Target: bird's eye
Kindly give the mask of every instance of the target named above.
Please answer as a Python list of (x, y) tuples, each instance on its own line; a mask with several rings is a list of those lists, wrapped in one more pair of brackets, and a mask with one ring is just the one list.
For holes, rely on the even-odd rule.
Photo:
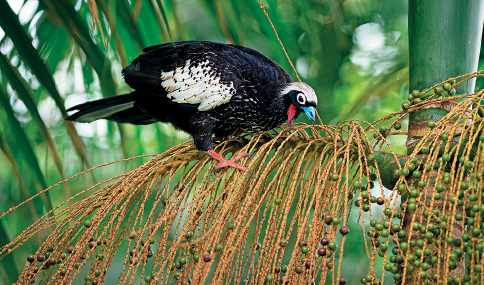
[(297, 95), (297, 100), (299, 104), (304, 105), (306, 102), (306, 97), (302, 94), (301, 93)]

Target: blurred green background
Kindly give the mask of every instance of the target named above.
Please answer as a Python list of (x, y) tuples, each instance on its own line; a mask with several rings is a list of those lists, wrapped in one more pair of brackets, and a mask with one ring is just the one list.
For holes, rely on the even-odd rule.
[[(120, 71), (146, 47), (170, 41), (189, 40), (206, 40), (243, 45), (258, 50), (276, 61), (296, 78), (257, 0), (97, 0), (101, 28), (94, 26), (88, 0), (26, 0), (0, 0), (0, 213), (4, 212), (43, 189), (92, 166), (137, 155), (160, 153), (176, 144), (189, 139), (188, 135), (174, 130), (169, 124), (158, 124), (138, 127), (101, 121), (90, 124), (72, 124), (63, 120), (66, 108), (85, 101), (129, 92), (129, 87), (123, 81)], [(318, 112), (325, 124), (335, 124), (347, 119), (375, 120), (399, 109), (408, 92), (408, 43), (407, 26), (408, 9), (406, 0), (310, 0), (270, 0), (263, 3), (302, 80), (314, 88), (319, 98)], [(56, 188), (0, 220), (0, 244), (4, 245), (52, 207), (90, 185), (134, 168), (149, 158), (143, 158), (102, 168), (71, 183)], [(357, 241), (363, 236), (355, 215), (354, 223), (350, 224), (353, 233), (346, 243), (343, 274), (352, 285), (368, 272), (369, 263), (363, 244)], [(25, 256), (36, 249), (39, 239), (25, 245), (0, 261), (0, 282), (11, 283), (26, 264)], [(402, 137), (395, 145), (396, 152), (405, 153)], [(483, 88), (484, 84), (478, 80), (478, 88)]]

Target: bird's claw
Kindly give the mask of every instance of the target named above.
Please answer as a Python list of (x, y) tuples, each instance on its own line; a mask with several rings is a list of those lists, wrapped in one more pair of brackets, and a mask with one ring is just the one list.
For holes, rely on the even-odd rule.
[(240, 159), (245, 157), (249, 157), (250, 159), (251, 155), (249, 153), (245, 152), (241, 153), (237, 155), (231, 159), (229, 160), (232, 161), (236, 161)]
[(215, 172), (219, 172), (222, 168), (229, 167), (237, 168), (238, 169), (245, 172), (249, 169), (234, 162), (244, 157), (250, 157), (250, 154), (245, 152), (237, 155), (229, 160), (226, 159), (216, 153), (212, 150), (213, 151), (209, 151), (209, 154), (215, 159), (219, 161), (219, 164), (215, 165), (213, 169)]
[(230, 159), (232, 160), (228, 160), (222, 161), (213, 168), (216, 173), (217, 173), (222, 169), (226, 167), (231, 167), (236, 168), (244, 172), (248, 170), (248, 168), (235, 163), (236, 160)]

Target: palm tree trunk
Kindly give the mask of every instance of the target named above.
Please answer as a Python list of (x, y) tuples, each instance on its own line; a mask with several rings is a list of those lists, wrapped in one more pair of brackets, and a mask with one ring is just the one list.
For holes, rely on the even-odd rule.
[[(478, 63), (482, 33), (484, 14), (484, 0), (465, 1), (455, 0), (409, 0), (409, 43), (410, 65), (410, 90), (423, 90), (452, 77), (476, 71)], [(449, 111), (433, 107), (410, 113), (407, 143), (408, 154), (412, 153), (415, 146), (423, 135), (430, 131), (427, 125), (428, 120), (438, 120), (446, 115)], [(433, 266), (426, 273), (430, 282), (433, 276), (445, 282), (445, 272), (449, 272), (450, 276), (462, 275), (463, 267), (461, 263), (455, 270), (448, 271), (446, 259), (441, 259), (438, 266)], [(412, 232), (411, 222), (414, 217), (416, 221), (422, 220), (424, 225), (434, 221), (422, 217), (424, 211), (407, 211), (403, 222), (404, 228), (408, 233)], [(470, 94), (474, 92), (475, 84), (475, 78), (456, 87), (456, 94)], [(430, 184), (422, 191), (424, 196), (421, 200), (429, 209), (434, 195), (435, 185)], [(405, 284), (420, 284), (426, 281), (417, 268), (416, 273), (408, 274), (405, 278)], [(457, 239), (461, 239), (463, 223), (454, 221), (452, 232), (446, 234)], [(433, 255), (439, 256), (434, 243), (428, 243)], [(434, 200), (434, 208), (438, 208), (442, 214), (443, 204)], [(412, 239), (423, 237), (419, 233), (414, 231)], [(436, 176), (437, 172), (431, 172), (430, 176)]]

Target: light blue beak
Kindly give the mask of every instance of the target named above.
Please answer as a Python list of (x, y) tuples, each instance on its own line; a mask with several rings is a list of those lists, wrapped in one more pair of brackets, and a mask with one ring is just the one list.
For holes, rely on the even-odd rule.
[(308, 106), (310, 107), (301, 107), (311, 122), (314, 123), (315, 121), (315, 108), (312, 106)]

